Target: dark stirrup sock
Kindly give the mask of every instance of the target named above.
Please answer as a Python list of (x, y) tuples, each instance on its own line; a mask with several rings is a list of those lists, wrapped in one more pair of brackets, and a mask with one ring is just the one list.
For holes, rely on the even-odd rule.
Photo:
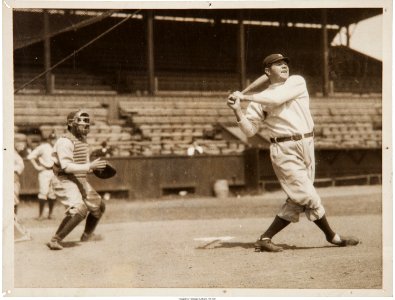
[(281, 218), (278, 216), (276, 216), (269, 228), (266, 231), (261, 237), (261, 239), (264, 238), (270, 238), (270, 239), (275, 235), (282, 230), (291, 223), (291, 222)]
[(48, 205), (49, 209), (48, 216), (51, 216), (53, 211), (54, 206), (56, 201), (56, 199), (48, 199), (47, 202), (48, 200)]
[(58, 235), (58, 234), (68, 222), (72, 217), (71, 215), (66, 215), (63, 219), (61, 223), (58, 228), (58, 229), (55, 234)]
[(39, 217), (41, 217), (43, 213), (44, 207), (47, 200), (38, 199), (39, 205)]
[(92, 215), (92, 213), (89, 213), (86, 220), (85, 228), (84, 233), (88, 235), (92, 234), (96, 227), (100, 219)]
[[(59, 227), (58, 231), (56, 233), (55, 238), (56, 236), (58, 241), (63, 240), (74, 228), (85, 218), (78, 214), (77, 214), (73, 216), (66, 216)], [(66, 220), (67, 218), (67, 222)]]
[(315, 221), (313, 222), (324, 232), (327, 241), (332, 241), (335, 235), (335, 233), (331, 228), (327, 220), (326, 216), (325, 214), (322, 218)]

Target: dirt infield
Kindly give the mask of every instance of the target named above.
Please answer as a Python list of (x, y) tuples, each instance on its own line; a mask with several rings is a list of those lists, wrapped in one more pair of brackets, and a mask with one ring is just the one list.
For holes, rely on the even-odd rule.
[(62, 206), (56, 206), (56, 220), (34, 221), (37, 208), (34, 203), (21, 204), (19, 215), (23, 223), (31, 232), (33, 240), (15, 244), (15, 288), (22, 288), (96, 288), (225, 288), (348, 289), (382, 289), (382, 247), (381, 186), (319, 188), (330, 221), (339, 233), (356, 235), (363, 243), (355, 247), (343, 248), (334, 247), (326, 242), (320, 230), (302, 215), (300, 222), (291, 225), (275, 237), (274, 241), (287, 249), (280, 253), (255, 253), (252, 244), (269, 224), (282, 203), (284, 195), (280, 192), (251, 197), (220, 199), (211, 198), (201, 199), (184, 198), (129, 202), (115, 199), (108, 201), (106, 215), (96, 231), (104, 237), (101, 241), (80, 243), (79, 238), (83, 229), (82, 224), (66, 238), (63, 251), (49, 251), (45, 245), (55, 230), (62, 217)]

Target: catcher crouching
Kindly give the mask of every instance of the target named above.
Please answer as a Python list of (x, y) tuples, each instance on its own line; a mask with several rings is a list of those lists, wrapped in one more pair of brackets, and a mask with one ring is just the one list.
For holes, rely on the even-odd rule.
[(67, 121), (68, 133), (57, 140), (52, 155), (54, 163), (53, 169), (55, 177), (53, 183), (54, 191), (58, 200), (66, 206), (65, 216), (55, 234), (46, 245), (52, 250), (62, 250), (61, 242), (80, 222), (86, 218), (86, 222), (84, 231), (81, 237), (81, 241), (88, 241), (94, 237), (93, 233), (97, 225), (105, 210), (105, 204), (100, 196), (87, 181), (87, 174), (91, 172), (102, 174), (101, 178), (108, 178), (115, 175), (115, 169), (108, 165), (106, 161), (99, 158), (89, 162), (89, 156), (88, 145), (86, 142), (86, 138), (89, 131), (90, 121), (89, 114), (83, 110), (72, 112), (67, 116)]

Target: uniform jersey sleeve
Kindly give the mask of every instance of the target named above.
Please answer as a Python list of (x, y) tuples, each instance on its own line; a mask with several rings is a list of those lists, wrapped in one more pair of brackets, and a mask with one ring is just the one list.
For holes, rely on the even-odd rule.
[(307, 89), (306, 87), (306, 83), (303, 77), (298, 75), (292, 75), (287, 79), (285, 83), (272, 89), (267, 89), (260, 93), (253, 95), (253, 101), (255, 101), (270, 108), (278, 106), (286, 102), (294, 99), (298, 97), (304, 93)]
[(25, 166), (24, 167), (24, 162), (22, 158), (18, 153), (17, 151), (14, 151), (14, 172), (15, 172), (19, 175), (21, 175), (23, 171)]
[(69, 164), (74, 162), (73, 161), (73, 156), (74, 146), (71, 140), (70, 140), (66, 138), (59, 138), (56, 143), (54, 147), (54, 152), (56, 153), (56, 157), (58, 161), (57, 163), (59, 164), (61, 169), (66, 169)]
[(238, 126), (247, 137), (251, 137), (256, 134), (259, 128), (260, 123), (264, 120), (264, 114), (263, 110), (262, 105), (255, 103), (250, 103), (247, 108), (245, 115), (243, 115), (238, 123)]
[(42, 149), (41, 145), (40, 145), (36, 147), (33, 151), (28, 154), (27, 159), (29, 160), (36, 159), (42, 155)]

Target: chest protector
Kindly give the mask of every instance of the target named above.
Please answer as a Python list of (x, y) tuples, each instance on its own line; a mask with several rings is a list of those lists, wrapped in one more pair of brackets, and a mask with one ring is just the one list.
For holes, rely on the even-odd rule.
[[(84, 164), (88, 162), (88, 155), (89, 151), (88, 144), (85, 142), (78, 139), (73, 135), (71, 133), (67, 133), (64, 137), (67, 138), (72, 141), (73, 145), (74, 145), (73, 156), (73, 163), (80, 164)], [(80, 172), (72, 174), (67, 174), (59, 170), (58, 174), (61, 175), (75, 175), (72, 177), (74, 177), (78, 179), (86, 179), (87, 175), (87, 172)], [(56, 173), (55, 169), (54, 167), (55, 175)]]

